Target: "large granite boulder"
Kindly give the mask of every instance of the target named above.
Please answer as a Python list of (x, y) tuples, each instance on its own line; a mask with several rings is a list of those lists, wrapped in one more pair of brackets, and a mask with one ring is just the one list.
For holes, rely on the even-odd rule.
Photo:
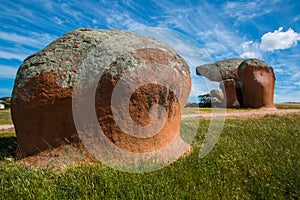
[(214, 89), (215, 90), (211, 90), (210, 92), (210, 96), (213, 98), (215, 98), (219, 100), (220, 101), (222, 101), (224, 97), (224, 95), (222, 91)]
[(238, 74), (238, 69), (239, 65), (246, 59), (236, 58), (232, 58), (230, 59), (224, 60), (208, 64), (201, 65), (196, 67), (196, 74), (199, 75), (204, 76), (210, 80), (213, 81), (219, 82), (223, 80), (230, 79), (238, 80), (239, 79)]
[(220, 82), (220, 87), (224, 94), (224, 100), (226, 104), (226, 107), (231, 108), (247, 107), (252, 108), (274, 108), (273, 98), (274, 92), (275, 75), (272, 68), (268, 66), (265, 62), (255, 59), (249, 59), (231, 58), (233, 59), (224, 60), (209, 64), (201, 65), (196, 68), (196, 73), (206, 77), (210, 80)]
[(243, 100), (244, 107), (255, 108), (275, 108), (273, 101), (274, 97), (275, 76), (274, 73), (273, 68), (268, 66), (265, 62), (257, 59), (248, 59), (241, 63), (238, 69), (239, 77), (240, 81)]
[[(55, 147), (65, 143), (81, 143), (78, 133), (78, 121), (83, 119), (89, 115), (95, 115), (97, 122), (106, 136), (114, 145), (132, 152), (151, 152), (164, 146), (178, 134), (182, 108), (188, 97), (191, 83), (188, 65), (172, 48), (156, 40), (125, 31), (115, 30), (102, 30), (78, 29), (64, 35), (39, 52), (25, 59), (18, 71), (12, 96), (12, 116), (16, 131), (18, 148), (23, 155), (30, 155), (51, 147)], [(146, 127), (153, 121), (161, 121), (161, 116), (166, 116), (165, 122), (156, 134), (140, 135), (128, 134), (129, 130), (135, 132), (136, 126)], [(87, 109), (82, 111), (82, 116), (75, 115), (73, 110), (78, 108), (77, 104), (87, 104)], [(122, 119), (128, 120), (127, 111), (133, 123), (124, 123), (120, 125), (116, 119), (116, 115)], [(80, 130), (81, 134), (91, 124), (80, 121), (81, 125), (84, 129)], [(159, 112), (158, 104), (164, 108), (166, 114)], [(118, 85), (119, 90), (115, 95), (114, 90)], [(130, 94), (127, 99), (122, 99), (123, 96)], [(158, 117), (153, 119), (153, 113)]]
[(224, 103), (223, 102), (224, 96), (222, 91), (214, 89), (215, 90), (211, 90), (210, 92), (211, 104), (212, 107), (224, 107)]

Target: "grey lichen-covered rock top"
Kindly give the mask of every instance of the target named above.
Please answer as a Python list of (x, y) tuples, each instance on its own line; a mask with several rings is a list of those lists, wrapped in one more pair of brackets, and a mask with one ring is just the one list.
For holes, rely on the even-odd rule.
[(237, 80), (239, 79), (238, 74), (238, 69), (239, 65), (246, 59), (236, 58), (230, 58), (232, 59), (223, 60), (213, 63), (209, 64), (205, 64), (197, 67), (196, 70), (197, 75), (205, 76), (206, 77), (210, 80), (219, 82), (226, 79), (232, 79)]
[[(174, 57), (180, 57), (173, 49), (157, 40), (139, 35), (130, 32), (119, 30), (95, 30), (83, 28), (80, 28), (66, 34), (53, 42), (41, 51), (26, 58), (18, 71), (14, 88), (14, 92), (12, 98), (14, 101), (19, 88), (21, 88), (32, 78), (41, 75), (42, 73), (50, 71), (57, 75), (56, 79), (56, 83), (63, 88), (68, 88), (73, 86), (74, 80), (77, 73), (84, 74), (84, 73), (92, 78), (93, 71), (98, 71), (98, 66), (92, 69), (80, 68), (82, 63), (93, 50), (97, 47), (97, 52), (101, 51), (104, 53), (95, 57), (103, 56), (96, 63), (101, 63), (104, 68), (109, 68), (110, 63), (109, 62), (116, 59), (120, 54), (125, 53), (142, 48), (154, 48), (159, 47), (163, 50), (174, 54)], [(182, 65), (178, 65), (179, 69), (187, 76), (189, 75), (189, 70), (187, 66), (181, 69)], [(122, 68), (116, 68), (112, 72), (116, 74), (123, 70)], [(23, 100), (30, 100), (24, 98), (28, 95), (25, 95)], [(135, 64), (132, 60), (130, 64)], [(127, 62), (123, 65), (126, 66)]]

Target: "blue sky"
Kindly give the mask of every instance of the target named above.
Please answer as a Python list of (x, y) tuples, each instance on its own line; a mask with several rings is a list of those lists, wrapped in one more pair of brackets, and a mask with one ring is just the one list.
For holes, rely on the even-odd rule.
[(235, 57), (250, 58), (256, 57), (265, 61), (274, 68), (276, 76), (275, 102), (300, 101), (300, 45), (296, 43), (300, 41), (300, 1), (290, 0), (266, 0), (229, 1), (215, 0), (210, 1), (190, 0), (181, 1), (175, 0), (147, 0), (139, 1), (127, 0), (77, 1), (73, 0), (65, 1), (43, 0), (20, 1), (16, 0), (1, 0), (0, 5), (1, 13), (0, 18), (0, 97), (10, 95), (12, 90), (16, 71), (26, 57), (42, 49), (55, 39), (70, 31), (80, 27), (86, 27), (96, 29), (117, 29), (128, 30), (160, 39), (176, 49), (186, 60), (189, 64), (191, 69), (193, 85), (192, 94), (197, 95), (217, 87), (217, 84), (195, 75), (195, 66), (202, 64)]

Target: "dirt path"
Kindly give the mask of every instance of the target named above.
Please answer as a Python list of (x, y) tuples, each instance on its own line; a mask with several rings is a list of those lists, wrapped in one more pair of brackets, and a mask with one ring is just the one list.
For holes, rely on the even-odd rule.
[(295, 114), (300, 114), (300, 109), (263, 109), (259, 110), (245, 110), (229, 112), (226, 112), (226, 110), (222, 111), (218, 110), (217, 111), (216, 113), (201, 113), (184, 115), (180, 118), (182, 119), (186, 119), (203, 118), (219, 117), (234, 118), (247, 118), (262, 117), (266, 115), (276, 115)]
[[(224, 112), (219, 111), (213, 114), (214, 113), (201, 113), (184, 115), (180, 118), (182, 119), (186, 119), (205, 118), (211, 118), (212, 116), (217, 117), (236, 118), (247, 118), (262, 117), (266, 115), (276, 115), (295, 114), (299, 114), (300, 116), (300, 109), (262, 109), (260, 110), (245, 110), (229, 112), (223, 111)], [(7, 132), (13, 132), (14, 130), (14, 126), (12, 125), (0, 125), (0, 133)]]
[(0, 125), (0, 133), (5, 132), (11, 132), (15, 131), (14, 128), (14, 126), (12, 125)]

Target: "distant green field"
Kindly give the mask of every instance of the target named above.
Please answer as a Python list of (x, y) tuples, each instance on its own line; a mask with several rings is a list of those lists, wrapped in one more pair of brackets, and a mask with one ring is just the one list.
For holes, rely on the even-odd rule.
[(281, 109), (300, 109), (300, 103), (282, 103), (278, 104), (275, 104), (276, 108)]
[[(13, 151), (16, 147), (14, 132), (0, 135), (0, 199), (288, 199), (299, 199), (300, 195), (300, 139), (299, 115), (274, 116), (270, 115), (263, 118), (243, 120), (231, 119), (226, 121), (223, 131), (214, 149), (205, 157), (201, 159), (198, 157), (200, 145), (204, 139), (206, 131), (209, 126), (209, 120), (200, 120), (199, 129), (193, 143), (194, 151), (190, 156), (180, 159), (171, 165), (160, 170), (144, 174), (133, 174), (117, 171), (99, 163), (70, 166), (65, 171), (55, 172), (50, 169), (29, 168), (17, 163), (13, 158)], [(182, 122), (183, 135), (190, 135), (189, 126), (197, 126), (198, 121), (188, 120)]]
[(0, 110), (0, 124), (12, 124), (11, 113), (10, 115), (10, 110)]

